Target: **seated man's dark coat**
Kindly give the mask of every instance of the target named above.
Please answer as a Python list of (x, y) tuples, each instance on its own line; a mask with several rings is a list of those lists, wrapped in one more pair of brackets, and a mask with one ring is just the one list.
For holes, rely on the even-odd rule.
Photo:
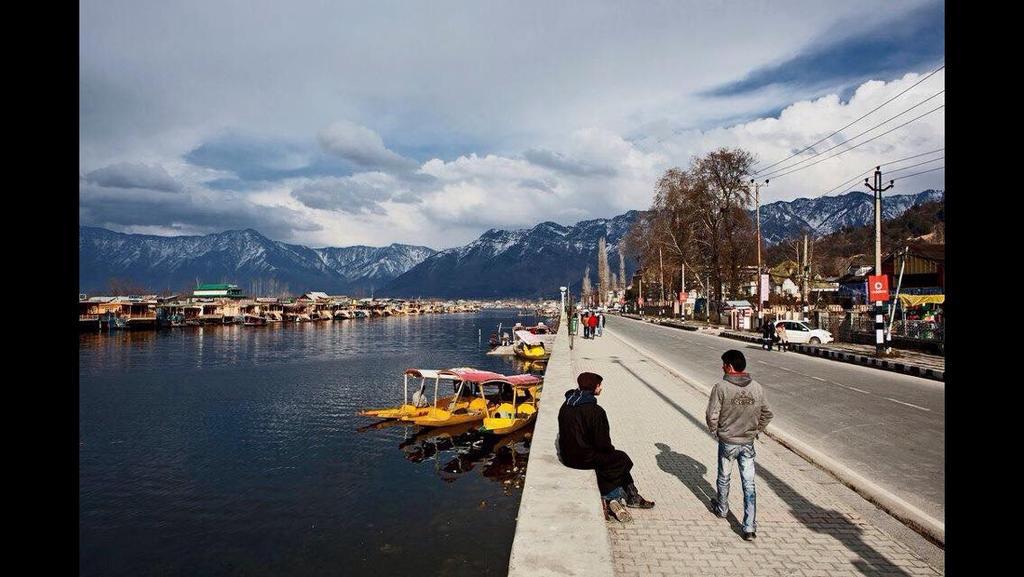
[(566, 399), (559, 411), (559, 449), (562, 462), (569, 467), (579, 469), (595, 469), (601, 494), (606, 494), (616, 488), (633, 482), (630, 473), (633, 464), (626, 453), (615, 449), (610, 440), (609, 423), (605, 411), (597, 403), (596, 397), (588, 390), (573, 389), (565, 392)]

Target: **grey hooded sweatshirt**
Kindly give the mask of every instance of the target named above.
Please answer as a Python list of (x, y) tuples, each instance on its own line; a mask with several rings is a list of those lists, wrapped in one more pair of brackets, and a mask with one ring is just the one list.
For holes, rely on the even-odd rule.
[(706, 414), (706, 422), (711, 433), (724, 443), (733, 444), (748, 444), (753, 442), (756, 437), (768, 424), (773, 416), (761, 385), (746, 373), (724, 375), (724, 380), (716, 384), (711, 392)]

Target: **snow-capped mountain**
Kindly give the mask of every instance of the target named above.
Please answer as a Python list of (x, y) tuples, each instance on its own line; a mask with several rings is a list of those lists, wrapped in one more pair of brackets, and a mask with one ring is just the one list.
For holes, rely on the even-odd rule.
[[(248, 291), (253, 281), (267, 283), (271, 278), (288, 287), (293, 294), (312, 289), (336, 293), (406, 296), (463, 297), (556, 297), (558, 286), (565, 285), (578, 295), (584, 270), (590, 265), (592, 285), (597, 283), (596, 254), (599, 238), (605, 236), (611, 272), (618, 273), (618, 246), (640, 212), (631, 211), (613, 218), (582, 221), (570, 227), (547, 221), (528, 229), (512, 230), (491, 229), (467, 245), (438, 252), (425, 247), (394, 244), (387, 247), (312, 248), (273, 241), (250, 229), (203, 236), (166, 237), (122, 234), (99, 228), (80, 227), (80, 288), (86, 292), (104, 291), (112, 278), (128, 280), (152, 290), (183, 291), (198, 279), (203, 282), (233, 282)], [(863, 226), (873, 223), (873, 198), (869, 193), (853, 192), (844, 195), (772, 203), (761, 207), (762, 235), (768, 245), (799, 236), (807, 229), (821, 236), (849, 226)], [(885, 196), (883, 200), (883, 219), (895, 218), (921, 202), (943, 199), (943, 191), (927, 190), (917, 194)], [(635, 272), (636, 260), (626, 258), (627, 276)]]
[(395, 244), (385, 247), (364, 246), (313, 248), (270, 240), (252, 229), (230, 231), (203, 236), (186, 236), (172, 237), (118, 233), (101, 228), (79, 227), (79, 269), (80, 289), (85, 292), (101, 292), (109, 287), (112, 278), (157, 291), (181, 291), (197, 282), (232, 282), (248, 291), (254, 281), (268, 285), (273, 278), (279, 288), (286, 284), (293, 294), (308, 290), (321, 290), (333, 293), (363, 293), (382, 286), (436, 252), (428, 247)]
[[(856, 191), (838, 196), (826, 196), (813, 199), (802, 198), (791, 201), (779, 201), (760, 207), (762, 237), (766, 244), (775, 244), (787, 238), (796, 238), (808, 230), (817, 235), (825, 235), (839, 230), (847, 226), (861, 226), (873, 223), (874, 215), (874, 202), (872, 194)], [(943, 201), (944, 191), (927, 190), (916, 194), (883, 196), (882, 207), (882, 220), (900, 216), (911, 207), (927, 201)]]
[[(396, 296), (483, 297), (557, 297), (558, 286), (568, 286), (578, 295), (585, 268), (590, 265), (592, 285), (597, 285), (597, 250), (600, 237), (605, 237), (610, 270), (618, 275), (618, 245), (640, 212), (631, 211), (613, 218), (582, 221), (570, 227), (551, 222), (543, 222), (529, 229), (511, 230), (490, 229), (470, 244), (436, 253), (394, 280), (384, 289), (383, 293)], [(627, 275), (632, 275), (636, 265), (627, 258)]]

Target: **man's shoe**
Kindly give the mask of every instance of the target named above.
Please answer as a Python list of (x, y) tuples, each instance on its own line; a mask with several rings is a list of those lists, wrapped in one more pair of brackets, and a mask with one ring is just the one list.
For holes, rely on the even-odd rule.
[(744, 541), (752, 541), (756, 539), (756, 533), (754, 532), (744, 532), (743, 537)]
[(655, 502), (647, 500), (641, 496), (633, 483), (630, 483), (623, 488), (626, 494), (626, 505), (632, 508), (649, 509), (655, 507)]
[(632, 517), (628, 510), (617, 500), (611, 500), (608, 504), (609, 512), (620, 522), (627, 523), (632, 521)]

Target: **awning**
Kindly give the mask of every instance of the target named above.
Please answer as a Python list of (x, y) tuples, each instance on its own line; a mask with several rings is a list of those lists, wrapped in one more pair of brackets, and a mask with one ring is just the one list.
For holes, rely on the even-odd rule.
[(543, 339), (527, 331), (523, 330), (519, 330), (514, 333), (519, 339), (523, 341), (530, 346), (534, 346), (538, 345), (543, 344)]
[(944, 295), (914, 295), (900, 294), (899, 297), (901, 306), (905, 308), (919, 306), (927, 304), (944, 304)]

